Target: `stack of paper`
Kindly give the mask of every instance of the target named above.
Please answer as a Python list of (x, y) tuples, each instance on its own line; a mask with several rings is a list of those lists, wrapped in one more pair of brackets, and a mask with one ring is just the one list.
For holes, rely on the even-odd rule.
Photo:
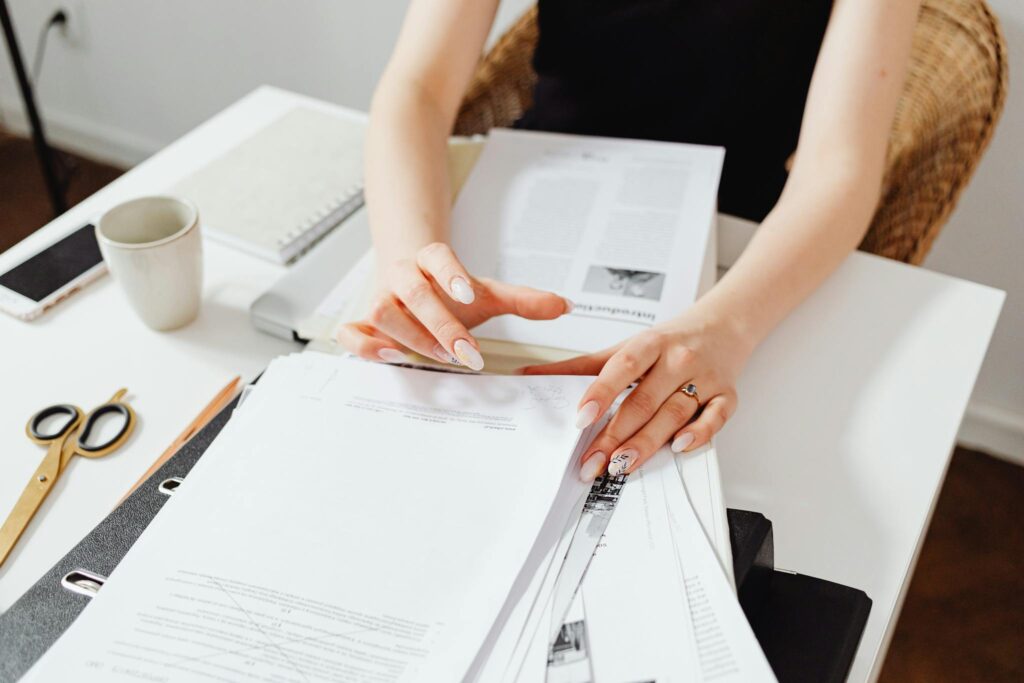
[(712, 550), (706, 533), (692, 508), (670, 450), (662, 449), (623, 484), (606, 534), (570, 610), (552, 639), (547, 664), (547, 683), (586, 683), (592, 681), (775, 681), (774, 676), (742, 612), (727, 575)]
[[(590, 378), (469, 376), (393, 367), (313, 353), (276, 359), (214, 443), (78, 620), (29, 674), (28, 681), (197, 680), (374, 681), (710, 680), (727, 675), (771, 679), (669, 454), (663, 453), (629, 479), (603, 480), (593, 488), (578, 481), (579, 456), (600, 424), (581, 434), (573, 428), (575, 407)], [(706, 624), (713, 626), (714, 649), (704, 645)]]

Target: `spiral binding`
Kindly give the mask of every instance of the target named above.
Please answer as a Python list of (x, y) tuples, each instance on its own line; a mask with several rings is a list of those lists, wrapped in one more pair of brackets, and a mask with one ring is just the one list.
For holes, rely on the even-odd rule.
[(363, 190), (361, 184), (353, 184), (336, 198), (316, 211), (301, 223), (278, 238), (277, 245), (281, 251), (290, 250), (297, 246), (295, 253), (287, 258), (288, 262), (305, 252), (347, 217), (362, 206), (364, 202)]

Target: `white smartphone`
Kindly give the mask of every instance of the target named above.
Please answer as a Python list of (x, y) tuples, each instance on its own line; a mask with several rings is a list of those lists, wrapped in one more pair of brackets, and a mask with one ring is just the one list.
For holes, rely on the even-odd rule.
[(103, 274), (106, 270), (95, 235), (94, 225), (90, 223), (75, 230), (16, 265), (0, 275), (0, 310), (23, 320), (30, 320), (39, 316), (48, 308)]

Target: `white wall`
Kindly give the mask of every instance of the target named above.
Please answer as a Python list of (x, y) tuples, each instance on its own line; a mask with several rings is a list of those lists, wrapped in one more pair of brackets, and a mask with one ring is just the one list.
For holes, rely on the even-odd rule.
[[(56, 7), (68, 7), (71, 17), (66, 37), (56, 30), (50, 36), (38, 95), (54, 138), (113, 161), (136, 163), (260, 84), (271, 84), (353, 107), (367, 108), (374, 85), (391, 51), (407, 3), (403, 0), (8, 0), (27, 62), (31, 63), (40, 28)], [(13, 76), (3, 49), (0, 70), (0, 109), (12, 125), (22, 119)], [(505, 1), (499, 15), (499, 24), (505, 25), (529, 4), (526, 0)]]
[[(56, 6), (69, 7), (72, 19), (67, 36), (52, 33), (39, 93), (52, 137), (58, 142), (108, 160), (135, 163), (261, 83), (272, 84), (350, 106), (365, 108), (392, 46), (406, 3), (402, 0), (9, 0), (27, 60), (31, 62), (40, 25)], [(1024, 255), (1024, 131), (1024, 91), (1011, 87), (1008, 105), (993, 144), (974, 181), (927, 263), (930, 268), (1005, 289), (1009, 294), (1002, 320), (977, 388), (962, 435), (967, 441), (1024, 458)], [(1017, 0), (989, 0), (1002, 19), (1011, 52), (1011, 74), (1024, 73), (1024, 6)], [(16, 126), (22, 118), (5, 51), (0, 68), (0, 110)], [(504, 0), (497, 24), (504, 26), (530, 4), (531, 0)]]
[(971, 184), (965, 192), (955, 213), (937, 241), (925, 264), (928, 268), (994, 286), (1007, 291), (1006, 303), (961, 433), (961, 441), (1007, 455), (1024, 464), (1024, 4), (1017, 0), (988, 0), (999, 16), (1009, 48), (1010, 87), (1006, 107), (990, 147)]

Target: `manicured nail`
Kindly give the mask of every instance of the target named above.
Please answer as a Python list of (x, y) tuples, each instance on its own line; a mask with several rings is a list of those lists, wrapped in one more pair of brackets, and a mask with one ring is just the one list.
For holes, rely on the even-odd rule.
[(694, 435), (691, 433), (683, 433), (672, 442), (671, 447), (671, 451), (678, 453), (682, 452), (694, 442)]
[(463, 277), (454, 277), (450, 283), (450, 289), (453, 298), (463, 304), (471, 304), (475, 299), (475, 294), (469, 283)]
[(407, 362), (406, 355), (396, 349), (390, 348), (383, 348), (378, 351), (379, 358), (385, 362), (390, 363), (403, 363)]
[(436, 344), (433, 350), (437, 358), (443, 362), (455, 365), (459, 365), (460, 364), (458, 360), (444, 349), (440, 344)]
[(606, 465), (607, 457), (603, 452), (599, 451), (594, 453), (582, 464), (579, 475), (582, 482), (588, 483), (594, 481), (599, 474), (603, 471)]
[(612, 476), (619, 476), (626, 473), (638, 457), (637, 451), (633, 449), (628, 449), (616, 455), (611, 460), (608, 466), (608, 473)]
[(484, 361), (478, 350), (472, 346), (469, 342), (463, 339), (459, 339), (455, 343), (453, 348), (455, 355), (462, 364), (475, 371), (483, 370), (484, 365)]
[(578, 412), (575, 425), (577, 429), (581, 429), (585, 428), (594, 422), (598, 415), (599, 405), (596, 400), (591, 400), (583, 405)]
[(574, 302), (567, 298), (563, 298), (565, 306), (564, 314), (569, 314), (574, 310), (575, 306)]

